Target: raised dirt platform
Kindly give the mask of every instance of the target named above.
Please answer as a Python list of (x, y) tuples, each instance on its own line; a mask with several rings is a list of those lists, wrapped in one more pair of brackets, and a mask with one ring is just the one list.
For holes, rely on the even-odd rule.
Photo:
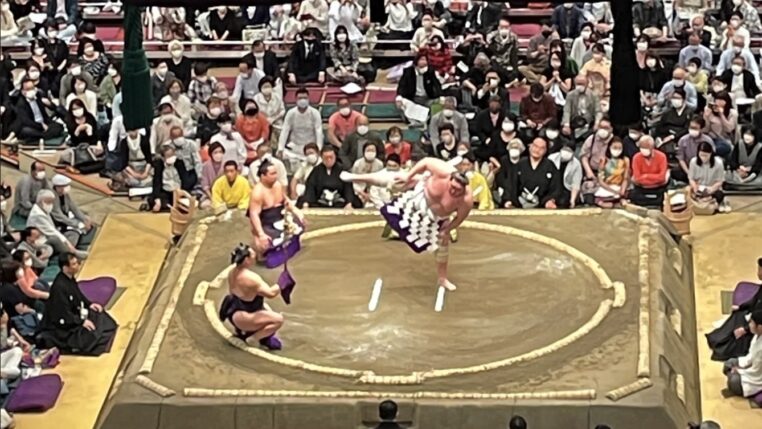
[[(640, 217), (623, 211), (578, 210), (555, 214), (535, 211), (475, 212), (459, 232), (459, 241), (450, 247), (451, 274), (459, 290), (445, 294), (443, 311), (435, 312), (436, 287), (433, 256), (415, 254), (399, 241), (380, 239), (383, 223), (374, 213), (311, 212), (302, 250), (288, 265), (298, 284), (288, 307), (278, 298), (269, 304), (286, 315), (286, 323), (279, 334), (285, 345), (282, 352), (268, 353), (231, 337), (229, 324), (220, 322), (215, 314), (226, 291), (225, 276), (231, 250), (237, 243), (250, 241), (248, 219), (236, 216), (227, 220), (208, 218), (193, 224), (166, 263), (151, 305), (147, 308), (101, 418), (102, 428), (113, 429), (351, 428), (374, 426), (378, 398), (393, 398), (401, 402), (401, 420), (412, 421), (417, 428), (504, 428), (511, 413), (523, 414), (533, 426), (583, 428), (603, 422), (619, 429), (677, 429), (700, 416), (700, 407), (690, 245), (673, 240), (658, 215)], [(375, 279), (384, 280), (377, 311), (370, 312), (367, 306)], [(255, 269), (273, 283), (280, 270)]]

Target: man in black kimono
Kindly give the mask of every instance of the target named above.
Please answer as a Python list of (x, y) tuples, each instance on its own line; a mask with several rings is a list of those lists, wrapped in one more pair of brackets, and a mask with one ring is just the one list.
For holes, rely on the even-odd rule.
[[(737, 306), (732, 306), (732, 311), (721, 327), (706, 335), (709, 346), (713, 351), (711, 359), (717, 361), (724, 361), (746, 355), (748, 353), (753, 336), (748, 323), (747, 316), (756, 310), (762, 310), (762, 283), (757, 292), (750, 300)], [(762, 258), (758, 258), (758, 279), (762, 282)]]
[(352, 184), (341, 180), (340, 175), (342, 169), (336, 164), (337, 156), (336, 149), (331, 145), (324, 145), (321, 151), (322, 163), (315, 166), (308, 177), (305, 186), (305, 192), (297, 204), (303, 208), (312, 207), (325, 207), (349, 209), (353, 207), (358, 208), (363, 206), (354, 193)]
[(93, 356), (97, 356), (105, 352), (115, 334), (117, 327), (116, 322), (106, 313), (101, 305), (89, 301), (81, 291), (75, 277), (80, 268), (80, 261), (75, 255), (66, 253), (60, 256), (59, 263), (61, 271), (55, 279), (51, 288), (49, 299), (46, 303), (40, 336), (46, 347), (56, 347), (63, 353)]
[(528, 208), (539, 208), (556, 209), (556, 200), (561, 196), (562, 186), (561, 176), (553, 163), (545, 157), (549, 143), (543, 138), (537, 136), (529, 146), (529, 156), (520, 160), (517, 166), (515, 186), (510, 187), (510, 202), (513, 207)]
[(302, 41), (294, 44), (288, 64), (288, 78), (291, 85), (317, 82), (322, 84), (325, 80), (326, 58), (325, 52), (322, 44), (318, 37), (318, 31), (312, 28), (307, 28), (302, 34)]

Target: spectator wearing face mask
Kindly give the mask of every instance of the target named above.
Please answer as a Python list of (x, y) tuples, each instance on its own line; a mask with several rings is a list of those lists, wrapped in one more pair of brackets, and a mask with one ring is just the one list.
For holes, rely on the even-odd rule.
[(600, 101), (597, 95), (593, 91), (588, 88), (588, 79), (584, 76), (577, 76), (575, 79), (575, 89), (568, 93), (564, 108), (561, 122), (563, 129), (563, 133), (571, 138), (575, 139), (585, 136), (596, 122), (600, 119), (602, 113), (600, 109)]
[(478, 161), (483, 162), (495, 162), (492, 160), (500, 160), (507, 152), (509, 144), (513, 141), (521, 141), (518, 133), (517, 126), (518, 120), (512, 113), (508, 113), (503, 119), (499, 126), (488, 140), (488, 141), (473, 150)]
[(319, 147), (314, 143), (308, 143), (304, 148), (304, 153), (305, 159), (294, 173), (289, 186), (289, 194), (291, 199), (297, 199), (303, 195), (306, 181), (315, 165), (317, 165), (321, 160)]
[(193, 116), (194, 112), (192, 106), (191, 101), (185, 93), (184, 87), (182, 83), (179, 79), (174, 79), (168, 83), (168, 93), (160, 100), (160, 104), (168, 103), (171, 104), (175, 115), (179, 117), (183, 124), (184, 128), (190, 129), (194, 129)]
[(170, 130), (174, 127), (179, 127), (182, 129), (184, 125), (180, 117), (176, 115), (172, 104), (164, 100), (159, 106), (159, 116), (154, 119), (150, 134), (150, 138), (152, 153), (159, 153), (158, 147), (165, 142), (171, 139)]
[(498, 199), (499, 207), (504, 208), (508, 208), (512, 207), (512, 203), (510, 199), (511, 195), (509, 190), (515, 187), (517, 178), (518, 164), (522, 155), (525, 151), (525, 145), (518, 139), (513, 139), (505, 148), (506, 154), (499, 158), (499, 164), (500, 166), (495, 175), (496, 201)]
[(700, 64), (704, 65), (706, 72), (712, 72), (712, 63), (713, 53), (709, 48), (700, 44), (700, 38), (698, 34), (693, 34), (688, 37), (689, 44), (680, 50), (678, 64), (682, 67), (687, 67), (690, 59), (697, 58), (700, 60)]
[[(363, 147), (363, 156), (355, 161), (352, 165), (350, 171), (355, 174), (365, 174), (378, 172), (384, 168), (383, 162), (379, 159), (376, 145), (372, 142), (366, 142)], [(363, 183), (354, 183), (353, 186), (354, 192), (364, 205), (370, 201), (369, 191), (371, 186)]]
[(362, 157), (364, 153), (364, 148), (367, 143), (373, 144), (376, 149), (375, 153), (377, 158), (383, 161), (385, 153), (383, 142), (380, 135), (374, 130), (370, 130), (368, 118), (363, 115), (357, 119), (357, 127), (355, 131), (349, 134), (338, 151), (339, 153), (339, 162), (344, 169), (350, 169), (354, 162)]
[(439, 145), (434, 146), (435, 156), (443, 160), (451, 160), (457, 156), (457, 150), (458, 142), (455, 136), (454, 126), (450, 123), (445, 123), (438, 128)]
[(744, 38), (736, 35), (732, 40), (732, 45), (724, 49), (723, 50), (716, 67), (716, 75), (720, 76), (727, 70), (731, 68), (734, 58), (739, 55), (744, 58), (744, 62), (753, 75), (759, 76), (759, 67), (755, 60), (754, 56), (750, 49), (745, 44)]
[(175, 126), (170, 131), (170, 140), (165, 142), (164, 145), (171, 145), (174, 147), (176, 156), (182, 161), (192, 182), (197, 183), (202, 171), (202, 164), (198, 148), (193, 140), (184, 137), (182, 128)]
[(302, 20), (306, 16), (312, 17), (313, 25), (323, 34), (329, 34), (329, 15), (328, 17), (329, 9), (328, 2), (325, 0), (310, 0), (301, 2), (297, 16), (297, 20)]
[(579, 36), (572, 42), (571, 50), (569, 52), (569, 56), (577, 65), (584, 64), (585, 60), (585, 54), (591, 49), (593, 42), (592, 36), (594, 32), (594, 26), (592, 22), (589, 22), (582, 25), (581, 27)]
[(207, 112), (207, 104), (211, 98), (214, 92), (214, 88), (217, 83), (217, 78), (208, 75), (208, 63), (199, 62), (193, 65), (194, 75), (188, 87), (188, 97), (197, 118)]
[(577, 7), (575, 3), (570, 2), (555, 7), (551, 19), (554, 30), (556, 31), (561, 39), (573, 39), (579, 36), (582, 25), (586, 22), (586, 20), (581, 9)]
[(413, 65), (404, 69), (402, 76), (398, 84), (397, 91), (398, 96), (397, 101), (397, 107), (403, 111), (407, 103), (415, 103), (424, 106), (429, 106), (441, 96), (442, 92), (441, 84), (433, 69), (428, 66), (428, 58), (424, 55), (417, 55)]
[(296, 106), (288, 111), (285, 116), (283, 125), (278, 144), (278, 159), (288, 160), (286, 164), (290, 171), (295, 170), (299, 162), (304, 159), (303, 151), (306, 144), (312, 142), (322, 147), (324, 139), (323, 137), (322, 118), (318, 110), (310, 106), (309, 91), (305, 88), (299, 88), (296, 92), (297, 99)]
[(76, 26), (79, 26), (81, 22), (81, 18), (79, 14), (78, 1), (76, 0), (50, 0), (47, 4), (47, 10), (46, 10), (48, 18), (56, 18), (60, 16), (65, 17), (67, 24), (72, 24)]
[(662, 114), (654, 129), (653, 136), (656, 138), (661, 150), (674, 153), (676, 143), (688, 132), (689, 124), (694, 117), (694, 111), (688, 107), (685, 102), (685, 94), (683, 90), (679, 88), (674, 90), (670, 98), (669, 105)]
[(494, 202), (492, 197), (491, 190), (488, 180), (476, 167), (476, 159), (470, 151), (466, 150), (461, 156), (463, 161), (457, 166), (458, 171), (466, 175), (469, 181), (469, 187), (472, 193), (474, 203), (474, 207), (478, 210), (494, 210)]
[(331, 145), (325, 145), (321, 150), (321, 156), (322, 162), (314, 166), (306, 180), (304, 193), (297, 203), (301, 208), (318, 207), (324, 207), (349, 209), (362, 207), (362, 203), (354, 194), (352, 184), (341, 180), (340, 175), (342, 169), (337, 163), (336, 149)]
[[(508, 110), (509, 100), (508, 92), (501, 80), (500, 74), (494, 70), (490, 70), (485, 73), (483, 77), (477, 76), (478, 71), (475, 67), (467, 76), (467, 80), (464, 86), (473, 85), (479, 85), (474, 87), (472, 97), (475, 97), (475, 106), (481, 109), (488, 109), (491, 98), (498, 97), (500, 100), (502, 111)], [(476, 61), (480, 61), (482, 54), (485, 61), (488, 61), (486, 55), (480, 53)]]
[(596, 180), (598, 171), (606, 154), (608, 148), (611, 141), (614, 137), (613, 132), (613, 126), (608, 118), (602, 118), (599, 122), (595, 133), (587, 138), (582, 146), (579, 157), (583, 167), (586, 179), (592, 181)]
[(636, 49), (636, 60), (640, 69), (642, 69), (646, 67), (645, 61), (649, 53), (650, 45), (650, 37), (644, 34), (640, 34), (637, 38), (635, 43)]
[(558, 200), (561, 195), (563, 188), (562, 178), (554, 164), (546, 158), (547, 148), (547, 141), (537, 136), (529, 147), (529, 156), (518, 161), (515, 184), (508, 190), (510, 205), (506, 207), (527, 208), (537, 208), (556, 209)]
[(648, 53), (645, 58), (644, 67), (639, 70), (639, 77), (638, 84), (643, 95), (642, 100), (645, 107), (654, 107), (657, 103), (657, 95), (669, 78), (669, 74), (665, 69), (663, 63), (659, 57), (652, 53)]
[(342, 96), (337, 102), (337, 109), (328, 119), (327, 135), (330, 143), (340, 149), (343, 142), (348, 135), (356, 131), (357, 127), (357, 121), (363, 114), (353, 109), (349, 100), (347, 97)]
[(206, 208), (211, 204), (212, 194), (212, 187), (216, 180), (224, 174), (224, 164), (223, 160), (225, 152), (224, 147), (219, 143), (213, 143), (208, 146), (209, 159), (202, 164), (202, 172), (200, 176), (200, 183), (202, 191), (204, 195), (201, 202), (201, 207)]
[(529, 136), (534, 137), (550, 121), (556, 118), (557, 114), (556, 109), (556, 105), (553, 98), (550, 94), (545, 93), (542, 84), (536, 82), (531, 85), (529, 94), (522, 99), (519, 107), (520, 117), (524, 118), (527, 127), (525, 131)]
[(674, 91), (679, 88), (683, 89), (685, 96), (685, 103), (688, 108), (695, 110), (698, 102), (696, 89), (690, 82), (686, 82), (686, 71), (681, 67), (676, 67), (673, 71), (672, 76), (672, 80), (666, 83), (662, 88), (657, 97), (657, 102), (659, 106), (666, 107), (670, 100)]
[(549, 50), (551, 41), (557, 39), (558, 35), (554, 31), (547, 22), (544, 22), (540, 33), (530, 38), (528, 47), (526, 65), (519, 66), (519, 70), (529, 83), (533, 83), (538, 82), (541, 75), (547, 66), (549, 57)]
[(167, 63), (168, 71), (173, 73), (175, 77), (180, 80), (185, 88), (189, 86), (192, 76), (191, 72), (193, 65), (191, 60), (184, 56), (184, 47), (182, 42), (178, 40), (173, 40), (168, 43), (167, 48), (170, 54), (170, 59)]
[(584, 64), (580, 70), (580, 75), (588, 77), (593, 73), (599, 74), (603, 79), (608, 87), (610, 80), (610, 76), (611, 62), (605, 56), (605, 50), (602, 44), (595, 44), (592, 49), (592, 58)]
[(30, 174), (24, 176), (17, 182), (14, 194), (14, 207), (11, 214), (25, 218), (28, 217), (30, 212), (36, 201), (38, 193), (44, 189), (53, 189), (46, 177), (45, 166), (41, 162), (33, 161), (30, 167)]
[(43, 39), (35, 39), (30, 41), (30, 48), (31, 56), (28, 62), (29, 66), (27, 67), (28, 71), (30, 67), (33, 63), (39, 72), (38, 78), (34, 79), (41, 82), (36, 82), (39, 88), (46, 94), (50, 88), (49, 82), (53, 83), (57, 75), (51, 60), (46, 52)]
[(693, 57), (687, 61), (686, 70), (687, 72), (686, 77), (686, 81), (690, 82), (696, 89), (699, 98), (698, 107), (703, 108), (705, 104), (704, 98), (708, 92), (709, 78), (709, 72), (701, 66), (703, 66), (702, 62), (698, 57)]
[(181, 189), (189, 193), (195, 185), (183, 162), (176, 155), (175, 149), (173, 145), (163, 145), (161, 148), (161, 158), (155, 160), (153, 164), (154, 175), (153, 176), (153, 187), (151, 195), (147, 198), (146, 202), (149, 209), (155, 213), (163, 211), (168, 211), (173, 198), (173, 191)]
[(35, 141), (39, 139), (47, 140), (61, 137), (64, 131), (63, 126), (51, 118), (48, 114), (46, 108), (51, 109), (55, 108), (50, 99), (39, 93), (33, 82), (28, 79), (24, 79), (21, 84), (21, 96), (16, 105), (15, 111), (17, 119), (17, 134), (18, 138), (24, 141)]
[(95, 117), (92, 113), (86, 110), (85, 105), (79, 98), (74, 98), (68, 105), (68, 109), (65, 121), (70, 140), (68, 144), (72, 147), (76, 147), (81, 144), (86, 144), (93, 147), (99, 143), (98, 129)]
[(760, 183), (760, 175), (762, 172), (762, 144), (756, 134), (762, 131), (757, 127), (745, 126), (742, 131), (742, 140), (737, 143), (734, 148), (729, 159), (729, 165), (730, 169), (727, 175), (726, 180), (729, 185), (741, 187), (752, 182)]
[(230, 13), (227, 6), (217, 6), (210, 10), (209, 19), (209, 27), (211, 31), (211, 36), (212, 40), (217, 40), (222, 41), (231, 39), (235, 31), (236, 25), (234, 14)]
[(219, 132), (210, 138), (210, 145), (214, 143), (218, 143), (222, 145), (224, 149), (223, 163), (227, 163), (227, 161), (235, 161), (239, 168), (243, 169), (247, 156), (246, 142), (238, 132), (233, 130), (233, 125), (232, 118), (225, 114), (221, 114), (217, 120), (219, 128)]
[(253, 100), (256, 95), (259, 91), (259, 82), (264, 77), (264, 73), (260, 70), (255, 68), (253, 63), (248, 60), (243, 60), (239, 65), (239, 73), (237, 77), (233, 93), (231, 99), (238, 103), (239, 108), (244, 109), (244, 104), (245, 100)]
[(488, 108), (480, 111), (469, 124), (471, 137), (472, 141), (476, 141), (481, 145), (487, 144), (492, 135), (499, 130), (505, 116), (505, 112), (502, 107), (502, 99), (497, 96), (492, 96), (489, 101)]
[(557, 107), (563, 109), (565, 102), (566, 94), (573, 89), (572, 80), (576, 74), (564, 63), (564, 55), (560, 52), (551, 52), (548, 66), (545, 70), (540, 78), (540, 84), (542, 84), (544, 90), (548, 92), (552, 97)]
[(558, 207), (563, 208), (575, 208), (580, 199), (580, 193), (583, 175), (582, 166), (578, 159), (574, 157), (575, 146), (571, 141), (566, 141), (559, 150), (552, 154), (548, 155), (548, 159), (555, 165), (561, 175), (563, 184), (563, 188), (557, 202)]
[(434, 35), (430, 40), (428, 44), (420, 50), (420, 54), (426, 54), (429, 66), (433, 68), (440, 80), (444, 82), (451, 81), (454, 77), (455, 69), (453, 63), (452, 55), (449, 48), (442, 37)]
[(411, 159), (412, 145), (403, 139), (403, 132), (399, 127), (393, 126), (387, 131), (386, 138), (387, 142), (385, 145), (385, 156), (388, 160), (389, 155), (395, 155), (399, 158), (396, 164), (407, 164)]
[(96, 93), (88, 89), (86, 81), (80, 77), (74, 77), (71, 82), (72, 88), (71, 92), (64, 101), (64, 106), (70, 106), (73, 100), (78, 99), (83, 103), (88, 113), (92, 115), (97, 115), (98, 98)]
[(431, 117), (429, 124), (429, 132), (432, 145), (436, 148), (440, 143), (438, 132), (441, 126), (448, 124), (452, 124), (455, 141), (453, 143), (470, 141), (469, 124), (464, 114), (456, 110), (457, 106), (457, 100), (453, 97), (447, 96), (444, 100), (443, 107), (441, 111)]
[(249, 165), (253, 160), (257, 158), (257, 148), (261, 145), (268, 145), (270, 129), (269, 123), (265, 117), (260, 111), (256, 103), (252, 100), (244, 100), (244, 111), (236, 118), (235, 127), (245, 141), (247, 154), (245, 165)]
[(68, 71), (61, 79), (59, 86), (59, 93), (58, 91), (59, 100), (66, 100), (68, 96), (73, 90), (73, 81), (76, 76), (84, 80), (87, 84), (87, 88), (92, 90), (96, 88), (93, 77), (89, 72), (84, 70), (75, 57), (71, 56), (67, 61)]
[(678, 37), (681, 42), (681, 45), (684, 46), (688, 44), (688, 38), (694, 34), (699, 35), (700, 44), (710, 49), (714, 47), (712, 43), (714, 38), (713, 32), (706, 28), (705, 27), (705, 20), (703, 15), (695, 15), (690, 22), (690, 27), (682, 31)]
[(27, 64), (26, 74), (25, 77), (31, 80), (34, 84), (38, 91), (46, 95), (50, 93), (52, 96), (52, 91), (53, 87), (50, 82), (41, 72), (40, 67), (37, 63), (33, 61), (29, 61)]
[(28, 227), (20, 232), (20, 240), (16, 247), (17, 250), (25, 251), (31, 256), (32, 266), (38, 272), (42, 272), (48, 265), (54, 249), (48, 244), (46, 239), (38, 229), (33, 227)]
[(273, 148), (277, 148), (278, 143), (281, 131), (283, 127), (283, 120), (286, 114), (285, 106), (282, 97), (279, 92), (274, 90), (275, 84), (273, 78), (267, 76), (259, 81), (259, 93), (255, 95), (254, 100), (259, 107), (260, 111), (265, 117), (270, 125), (270, 143)]
[(633, 5), (633, 23), (637, 29), (636, 34), (645, 33), (654, 38), (660, 38), (665, 37), (668, 33), (668, 26), (663, 4), (660, 0), (646, 0)]
[(149, 137), (145, 134), (145, 129), (136, 129), (126, 131), (124, 137), (120, 138), (115, 145), (113, 150), (117, 153), (120, 161), (114, 169), (115, 173), (112, 177), (112, 181), (111, 188), (116, 190), (125, 191), (131, 188), (142, 188), (151, 186), (153, 179), (153, 168), (151, 164), (152, 154)]
[(427, 11), (421, 15), (421, 26), (414, 33), (410, 45), (411, 50), (416, 53), (426, 46), (427, 46), (433, 36), (438, 36), (444, 39), (444, 35), (440, 29), (435, 27), (433, 12)]
[(746, 69), (746, 64), (744, 56), (738, 55), (733, 58), (731, 68), (723, 72), (720, 78), (737, 104), (742, 100), (749, 104), (760, 92), (755, 76), (750, 71)]
[(211, 96), (208, 101), (205, 109), (205, 113), (200, 116), (198, 120), (195, 134), (196, 138), (199, 142), (201, 147), (206, 146), (209, 142), (213, 135), (217, 134), (220, 130), (218, 123), (218, 119), (223, 113), (221, 106), (220, 101), (217, 97)]
[(487, 48), (487, 53), (493, 64), (497, 69), (503, 82), (510, 84), (520, 77), (518, 67), (518, 53), (519, 43), (517, 35), (511, 31), (511, 22), (507, 16), (502, 16), (499, 21), (497, 29), (487, 34), (486, 38)]
[(634, 204), (645, 207), (652, 207), (661, 209), (669, 178), (669, 173), (666, 155), (662, 152), (655, 149), (655, 142), (650, 136), (644, 135), (639, 141), (639, 152), (633, 157), (632, 164), (632, 179), (633, 187), (628, 196), (630, 201)]
[(325, 50), (314, 29), (306, 29), (302, 35), (302, 41), (294, 44), (289, 58), (288, 67), (288, 78), (291, 85), (313, 82), (324, 83), (325, 81), (326, 59)]
[[(723, 30), (719, 48), (723, 50), (735, 45), (734, 39), (739, 38), (743, 39), (743, 47), (748, 49), (750, 46), (751, 36), (749, 31), (745, 25), (742, 15), (738, 12), (733, 12), (728, 20), (728, 24), (724, 31)], [(759, 17), (757, 15), (757, 21), (759, 21)]]
[[(263, 72), (265, 76), (275, 79), (280, 76), (278, 59), (275, 53), (268, 49), (262, 40), (255, 40), (252, 44), (251, 51), (242, 58), (242, 60), (247, 62), (250, 60), (254, 67)], [(306, 4), (308, 2), (302, 2), (302, 5)], [(323, 2), (325, 0), (317, 0)]]
[(122, 83), (121, 68), (121, 64), (111, 64), (107, 70), (107, 74), (101, 82), (98, 92), (98, 100), (99, 104), (104, 106), (109, 112), (112, 108), (114, 99), (117, 93), (121, 92)]
[(350, 40), (347, 30), (344, 26), (339, 25), (336, 29), (332, 43), (330, 45), (330, 57), (332, 66), (325, 69), (332, 81), (342, 84), (353, 82), (365, 83), (357, 73), (359, 62), (359, 56), (356, 42)]
[(109, 60), (107, 56), (95, 48), (95, 43), (92, 39), (86, 38), (81, 38), (79, 41), (78, 53), (79, 63), (82, 67), (83, 71), (87, 71), (93, 78), (95, 84), (99, 84), (106, 75), (109, 63)]
[(729, 213), (731, 209), (725, 198), (722, 190), (725, 176), (725, 171), (722, 159), (716, 156), (713, 145), (708, 142), (702, 142), (697, 149), (697, 155), (691, 159), (687, 178), (690, 186), (692, 198), (696, 201), (701, 201), (712, 200), (718, 204), (720, 213)]
[(573, 140), (561, 133), (559, 122), (555, 119), (553, 119), (547, 123), (544, 129), (540, 132), (540, 136), (544, 137), (548, 142), (549, 146), (548, 150), (548, 154), (553, 154), (558, 152), (565, 146), (574, 144)]
[(87, 253), (76, 249), (75, 244), (70, 241), (68, 237), (61, 232), (56, 225), (51, 215), (55, 205), (56, 194), (52, 190), (44, 189), (37, 194), (36, 202), (31, 209), (27, 223), (27, 227), (33, 227), (38, 229), (46, 237), (47, 241), (57, 253), (73, 253), (77, 255), (81, 258), (87, 257)]
[(713, 103), (708, 105), (705, 109), (703, 117), (706, 122), (704, 132), (713, 139), (717, 154), (724, 158), (728, 156), (732, 149), (736, 129), (738, 122), (738, 111), (732, 107), (732, 102), (728, 93), (724, 92), (714, 97)]
[(176, 79), (175, 75), (168, 71), (167, 61), (161, 59), (156, 66), (155, 70), (151, 78), (152, 98), (156, 104), (168, 93), (169, 84)]
[(70, 197), (71, 187), (71, 179), (60, 174), (56, 174), (51, 181), (56, 196), (53, 209), (50, 213), (50, 215), (56, 225), (73, 245), (88, 245), (94, 237), (95, 233), (95, 228), (89, 216), (82, 212), (74, 200)]
[(601, 164), (599, 167), (596, 188), (592, 196), (596, 205), (605, 208), (609, 208), (613, 207), (619, 203), (621, 199), (625, 197), (630, 181), (630, 159), (623, 154), (623, 144), (621, 140), (614, 138), (610, 142), (605, 155), (601, 160)]

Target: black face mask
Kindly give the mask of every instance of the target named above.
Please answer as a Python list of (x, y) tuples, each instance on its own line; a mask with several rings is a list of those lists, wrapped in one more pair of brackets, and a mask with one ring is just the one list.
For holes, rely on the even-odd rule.
[(245, 115), (248, 116), (256, 116), (258, 113), (258, 109), (254, 108), (249, 108), (245, 110)]
[(552, 30), (543, 30), (542, 33), (543, 36), (546, 37), (550, 36), (552, 34)]

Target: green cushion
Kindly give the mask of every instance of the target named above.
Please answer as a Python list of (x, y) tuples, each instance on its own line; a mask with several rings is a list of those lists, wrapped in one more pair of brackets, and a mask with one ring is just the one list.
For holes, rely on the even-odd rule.
[(328, 104), (330, 105), (323, 105), (321, 109), (321, 116), (323, 120), (327, 120), (333, 113), (337, 111), (337, 106), (335, 105), (336, 104), (332, 105)]
[(50, 263), (52, 264), (47, 266), (40, 276), (40, 280), (41, 279), (51, 284), (60, 271), (60, 269), (57, 263), (57, 258), (50, 258), (52, 259), (56, 259), (56, 261)]
[(411, 143), (419, 141), (422, 135), (422, 131), (420, 129), (410, 128), (403, 132), (403, 140), (404, 140)]
[(370, 104), (366, 106), (365, 113), (367, 117), (371, 120), (385, 120), (389, 119), (394, 120), (402, 120), (401, 114), (394, 103), (381, 103), (379, 104)]
[(26, 228), (26, 218), (23, 217), (17, 214), (13, 214), (10, 219), (9, 222), (10, 227), (15, 230), (22, 230)]

